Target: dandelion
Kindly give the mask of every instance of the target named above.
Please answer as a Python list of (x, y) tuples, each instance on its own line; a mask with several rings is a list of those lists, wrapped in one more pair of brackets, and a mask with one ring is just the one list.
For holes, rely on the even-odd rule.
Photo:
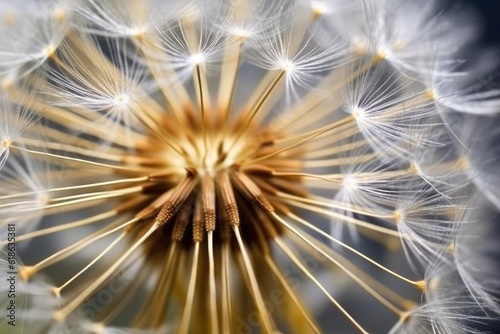
[[(479, 235), (477, 207), (500, 202), (495, 186), (483, 184), (499, 178), (479, 164), (486, 148), (472, 135), (480, 117), (494, 118), (500, 107), (497, 90), (473, 90), (473, 79), (460, 56), (475, 34), (472, 19), (457, 32), (452, 28), (462, 13), (438, 14), (438, 6), (431, 0), (419, 7), (410, 2), (255, 0), (131, 1), (70, 0), (32, 4), (5, 16), (3, 30), (19, 33), (17, 22), (31, 22), (15, 49), (0, 53), (1, 98), (0, 133), (0, 225), (17, 227), (15, 244), (23, 263), (16, 263), (17, 277), (28, 293), (20, 317), (30, 332), (113, 333), (291, 333), (353, 332), (438, 333), (472, 332), (498, 315), (494, 275), (480, 265), (466, 267), (467, 259), (492, 261), (469, 237)], [(14, 243), (1, 240), (0, 246), (10, 248)], [(39, 295), (48, 300), (41, 306)]]

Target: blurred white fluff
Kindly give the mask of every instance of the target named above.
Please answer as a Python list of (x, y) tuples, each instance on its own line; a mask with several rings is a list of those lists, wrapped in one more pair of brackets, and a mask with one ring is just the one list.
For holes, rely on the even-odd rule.
[[(52, 313), (59, 305), (59, 300), (51, 294), (50, 288), (49, 279), (41, 276), (29, 283), (21, 281), (16, 274), (16, 281), (15, 298), (6, 298), (2, 297), (0, 300), (0, 307), (5, 311), (11, 300), (15, 300), (16, 306), (16, 316), (15, 327), (7, 324), (8, 318), (4, 316), (0, 322), (0, 331), (3, 333), (19, 334), (26, 333), (40, 334), (45, 333), (61, 333), (60, 329), (62, 325), (57, 325), (58, 329), (54, 331), (54, 325), (51, 320)], [(9, 274), (12, 270), (12, 264), (6, 261), (8, 255), (2, 250), (0, 250), (0, 278), (2, 282), (0, 285), (0, 293), (6, 297), (11, 286), (7, 281), (11, 274)], [(14, 266), (16, 271), (21, 267), (22, 263), (19, 263), (16, 258)]]
[(452, 248), (457, 271), (470, 294), (473, 300), (477, 303), (478, 313), (486, 316), (497, 317), (500, 315), (500, 289), (498, 285), (498, 269), (500, 262), (498, 255), (500, 251), (500, 244), (495, 242), (484, 242), (489, 236), (498, 234), (498, 228), (495, 220), (499, 217), (498, 212), (494, 212), (490, 210), (472, 208), (466, 214), (467, 219), (475, 220), (473, 223), (461, 225)]
[(460, 278), (456, 270), (453, 266), (440, 262), (436, 262), (428, 268), (426, 274), (426, 291), (424, 296), (425, 302), (419, 307), (407, 314), (407, 317), (398, 322), (389, 333), (394, 334), (398, 333), (403, 334), (424, 334), (429, 333), (452, 334), (461, 333), (478, 334), (483, 333), (488, 328), (486, 325), (491, 318), (481, 310), (480, 305), (484, 305), (485, 301), (481, 296), (471, 297), (466, 287), (460, 282)]
[[(48, 161), (28, 159), (23, 152), (20, 156), (12, 157), (4, 168), (0, 174), (0, 182), (2, 186), (0, 189), (0, 215), (3, 219), (3, 223), (9, 223), (16, 224), (17, 233), (26, 233), (36, 229), (41, 218), (40, 213), (50, 201), (50, 195), (47, 190), (55, 184), (50, 176), (50, 167)], [(20, 215), (24, 212), (32, 212), (28, 215)], [(11, 195), (16, 193), (16, 197)]]
[(30, 109), (14, 103), (10, 100), (5, 92), (0, 91), (0, 170), (2, 169), (10, 155), (11, 145), (16, 142), (26, 129), (36, 122), (41, 117), (30, 110)]
[(69, 1), (48, 1), (29, 1), (21, 6), (11, 6), (11, 10), (6, 13), (8, 17), (7, 23), (0, 26), (0, 76), (3, 86), (34, 70), (43, 64), (57, 47), (58, 47), (69, 27), (72, 15)]
[(179, 9), (187, 5), (190, 1), (185, 2), (168, 0), (99, 0), (75, 0), (76, 23), (75, 26), (79, 29), (85, 32), (110, 37), (139, 37), (146, 32), (152, 30), (157, 23), (172, 17), (179, 13)]
[(456, 143), (457, 154), (462, 157), (463, 170), (468, 174), (471, 181), (476, 184), (481, 194), (485, 196), (493, 205), (500, 209), (500, 175), (498, 171), (500, 170), (500, 150), (498, 144), (500, 138), (499, 123), (497, 119), (489, 116), (480, 116), (454, 113), (452, 110), (441, 112), (447, 126), (450, 130), (450, 136)]

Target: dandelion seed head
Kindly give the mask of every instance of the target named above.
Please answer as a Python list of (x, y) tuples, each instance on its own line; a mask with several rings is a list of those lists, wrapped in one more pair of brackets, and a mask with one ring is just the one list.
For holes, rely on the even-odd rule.
[[(155, 332), (270, 332), (424, 332), (430, 330), (447, 333), (469, 328), (456, 318), (476, 315), (482, 300), (486, 311), (495, 313), (493, 289), (480, 278), (488, 270), (461, 267), (461, 257), (480, 257), (465, 237), (471, 235), (461, 227), (474, 224), (477, 215), (469, 213), (476, 197), (482, 206), (481, 188), (493, 172), (480, 168), (469, 127), (468, 117), (497, 114), (498, 91), (486, 89), (472, 95), (469, 74), (458, 71), (456, 58), (468, 42), (458, 43), (447, 15), (439, 15), (432, 1), (416, 7), (409, 1), (382, 1), (230, 0), (162, 1), (77, 0), (51, 3), (41, 15), (21, 12), (14, 25), (3, 27), (22, 37), (16, 48), (0, 47), (1, 104), (0, 127), (0, 226), (16, 225), (16, 242), (25, 247), (19, 254), (28, 262), (17, 266), (21, 281), (27, 286), (48, 274), (56, 281), (44, 287), (43, 295), (51, 298), (50, 311), (37, 313), (46, 320), (38, 331), (76, 329), (98, 333)], [(19, 35), (19, 22), (29, 22), (24, 35)], [(496, 193), (485, 193), (493, 204)]]

